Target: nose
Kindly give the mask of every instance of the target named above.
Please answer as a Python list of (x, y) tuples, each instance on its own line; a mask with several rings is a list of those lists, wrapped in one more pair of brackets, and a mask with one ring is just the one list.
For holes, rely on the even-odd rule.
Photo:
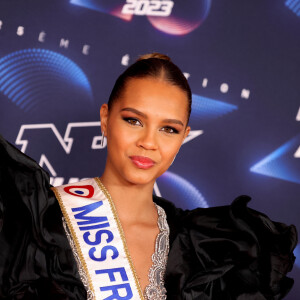
[(145, 129), (141, 134), (138, 139), (137, 144), (137, 146), (143, 148), (147, 150), (156, 150), (157, 148), (157, 139), (155, 131), (150, 129)]

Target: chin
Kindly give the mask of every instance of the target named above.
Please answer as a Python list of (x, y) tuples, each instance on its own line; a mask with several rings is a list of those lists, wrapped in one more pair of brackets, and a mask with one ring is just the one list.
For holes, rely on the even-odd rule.
[(150, 178), (144, 178), (138, 177), (140, 178), (134, 177), (136, 178), (128, 178), (128, 180), (131, 184), (138, 185), (146, 185), (152, 183), (150, 184), (154, 184), (155, 180), (156, 179)]
[(131, 183), (131, 184), (138, 185), (154, 184), (155, 181), (157, 177), (150, 173), (150, 171), (147, 175), (147, 171), (141, 171), (140, 170), (136, 171), (130, 172), (130, 174), (127, 173), (124, 177), (126, 180), (127, 181)]

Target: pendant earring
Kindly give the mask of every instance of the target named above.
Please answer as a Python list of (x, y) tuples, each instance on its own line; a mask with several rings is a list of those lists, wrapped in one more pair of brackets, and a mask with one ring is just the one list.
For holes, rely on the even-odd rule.
[(105, 140), (104, 132), (102, 132), (100, 146), (102, 148), (104, 148), (104, 138)]

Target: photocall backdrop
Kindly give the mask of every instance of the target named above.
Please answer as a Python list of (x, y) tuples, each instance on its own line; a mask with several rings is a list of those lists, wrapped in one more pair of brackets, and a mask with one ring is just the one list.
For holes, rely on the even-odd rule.
[[(300, 229), (300, 8), (300, 0), (221, 0), (42, 0), (0, 0), (0, 132), (9, 141), (41, 164), (50, 173), (52, 185), (58, 185), (100, 175), (105, 165), (106, 149), (101, 147), (101, 137), (99, 111), (101, 104), (106, 102), (117, 76), (141, 54), (157, 51), (169, 55), (175, 63), (179, 65), (187, 77), (193, 92), (193, 109), (190, 122), (192, 129), (174, 163), (166, 173), (157, 180), (154, 192), (172, 201), (178, 206), (185, 208), (206, 207), (230, 204), (237, 195), (246, 194), (253, 198), (249, 206), (268, 214), (272, 219), (295, 225)], [(296, 266), (291, 274), (296, 282), (292, 291), (286, 299), (300, 299), (300, 245), (296, 249)]]

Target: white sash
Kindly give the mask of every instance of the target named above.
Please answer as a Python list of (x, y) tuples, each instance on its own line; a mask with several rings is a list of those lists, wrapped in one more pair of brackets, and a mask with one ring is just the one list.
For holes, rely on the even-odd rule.
[(75, 244), (82, 265), (88, 278), (89, 286), (95, 296), (95, 300), (132, 299), (144, 299), (126, 244), (125, 237), (113, 203), (110, 196), (98, 178), (84, 180), (76, 183), (52, 188), (58, 200), (65, 219)]

